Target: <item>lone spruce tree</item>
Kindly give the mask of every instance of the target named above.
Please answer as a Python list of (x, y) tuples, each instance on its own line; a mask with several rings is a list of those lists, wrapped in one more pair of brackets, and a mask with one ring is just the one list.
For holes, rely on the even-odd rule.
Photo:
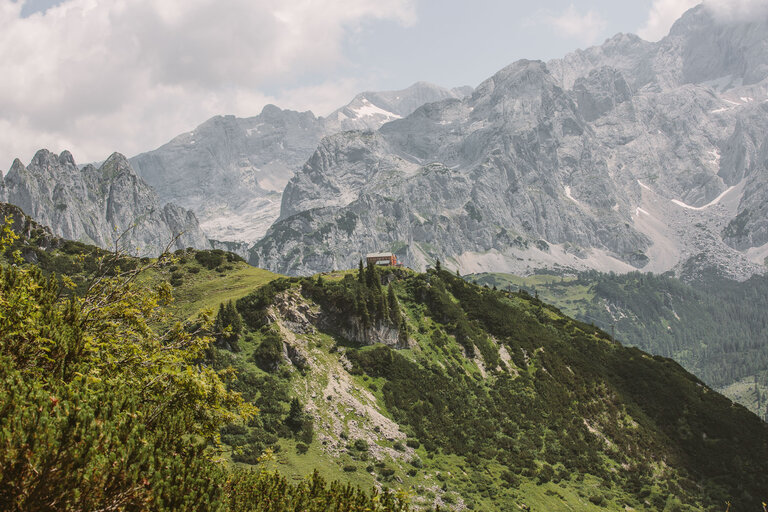
[(392, 324), (399, 326), (401, 318), (401, 314), (399, 304), (395, 292), (393, 283), (390, 283), (388, 287), (387, 296), (387, 301), (389, 312), (389, 317)]

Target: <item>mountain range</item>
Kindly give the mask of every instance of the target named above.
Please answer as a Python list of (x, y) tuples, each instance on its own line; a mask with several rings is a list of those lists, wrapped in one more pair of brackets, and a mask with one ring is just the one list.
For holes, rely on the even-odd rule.
[[(149, 185), (156, 193), (154, 232), (133, 244), (158, 249), (158, 225), (164, 235), (184, 225), (192, 247), (204, 247), (206, 235), (214, 246), (234, 251), (255, 265), (293, 276), (352, 266), (366, 252), (391, 250), (409, 267), (421, 269), (437, 260), (464, 273), (499, 271), (529, 274), (544, 268), (565, 272), (586, 270), (671, 272), (690, 280), (710, 271), (740, 280), (764, 271), (768, 248), (768, 143), (768, 19), (739, 22), (721, 20), (704, 5), (688, 10), (661, 41), (654, 43), (621, 33), (596, 46), (547, 62), (522, 60), (511, 64), (475, 88), (446, 89), (422, 82), (400, 91), (362, 93), (326, 117), (267, 106), (256, 117), (217, 116), (155, 150), (129, 159), (140, 179), (127, 195), (147, 197)], [(102, 221), (72, 221), (91, 216), (73, 201), (66, 216), (55, 210), (51, 192), (36, 199), (8, 187), (7, 197), (60, 234), (109, 246), (115, 238), (105, 209)], [(91, 197), (106, 205), (105, 187)], [(186, 210), (200, 219), (200, 231)], [(10, 184), (20, 168), (15, 162)]]
[(16, 158), (5, 177), (0, 177), (0, 201), (6, 201), (19, 207), (41, 224), (49, 226), (58, 236), (140, 256), (158, 255), (170, 245), (170, 249), (191, 247), (203, 249), (211, 246), (201, 229), (194, 213), (171, 203), (162, 204), (153, 189), (136, 174), (125, 157), (116, 152), (97, 168), (90, 164), (79, 168), (70, 152), (65, 151), (58, 155), (46, 150), (39, 150), (27, 167)]
[[(195, 212), (201, 220), (202, 227), (211, 238), (223, 242), (241, 242), (244, 247), (238, 251), (244, 254), (246, 248), (261, 238), (279, 214), (283, 189), (293, 175), (312, 154), (324, 136), (348, 130), (375, 130), (388, 121), (406, 116), (423, 104), (449, 98), (460, 98), (472, 91), (467, 87), (450, 90), (420, 81), (403, 90), (360, 93), (349, 103), (325, 117), (317, 117), (311, 112), (298, 112), (267, 105), (258, 116), (251, 117), (217, 116), (155, 150), (132, 157), (131, 162), (139, 175), (156, 190), (163, 201), (176, 203)], [(236, 251), (239, 245), (229, 245)]]
[(688, 11), (659, 43), (646, 42), (635, 36), (620, 34), (595, 47), (550, 62), (520, 61), (510, 65), (479, 85), (470, 96), (427, 103), (408, 116), (388, 122), (374, 132), (345, 132), (327, 137), (284, 189), (279, 219), (250, 251), (250, 263), (288, 274), (303, 274), (351, 266), (365, 251), (392, 250), (410, 267), (421, 268), (437, 259), (462, 272), (499, 271), (530, 273), (537, 268), (666, 271), (697, 273), (713, 268), (738, 280), (763, 271), (768, 249), (766, 165), (768, 114), (768, 19), (735, 24), (718, 20), (704, 5)]

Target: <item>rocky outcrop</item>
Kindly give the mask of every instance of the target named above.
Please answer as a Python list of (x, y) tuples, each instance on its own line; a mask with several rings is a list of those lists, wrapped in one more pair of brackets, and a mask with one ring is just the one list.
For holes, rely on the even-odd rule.
[(537, 268), (668, 271), (701, 259), (704, 266), (716, 266), (737, 279), (763, 270), (762, 259), (768, 256), (765, 134), (768, 127), (768, 80), (763, 70), (768, 60), (768, 52), (752, 51), (768, 45), (768, 19), (742, 24), (718, 21), (704, 6), (689, 10), (662, 42), (648, 43), (634, 36), (619, 35), (601, 45), (550, 62), (520, 61), (501, 70), (462, 99), (450, 98), (421, 106), (411, 114), (383, 125), (377, 132), (350, 132), (327, 137), (285, 188), (279, 219), (251, 251), (250, 262), (280, 272), (298, 275), (353, 266), (364, 253), (391, 249), (405, 264), (419, 269), (437, 259), (464, 272), (495, 271), (530, 272)]
[(191, 247), (202, 249), (210, 246), (193, 213), (173, 204), (161, 205), (155, 193), (133, 170), (125, 157), (117, 153), (113, 154), (98, 168), (90, 164), (79, 169), (68, 150), (57, 155), (46, 150), (39, 150), (26, 168), (17, 158), (4, 179), (5, 200), (21, 208), (39, 223), (48, 226), (58, 236), (99, 246), (106, 249), (119, 249), (132, 254), (157, 256), (170, 242), (173, 249)]
[(296, 365), (296, 360), (306, 362), (305, 348), (301, 346), (301, 342), (294, 339), (298, 335), (314, 334), (318, 331), (332, 332), (353, 343), (361, 345), (372, 345), (380, 343), (396, 348), (408, 348), (409, 342), (401, 338), (398, 327), (391, 324), (388, 319), (375, 320), (369, 325), (364, 325), (360, 318), (337, 310), (330, 305), (326, 308), (309, 303), (297, 289), (291, 289), (276, 296), (267, 316), (270, 322), (279, 325), (283, 334), (285, 353), (285, 359)]

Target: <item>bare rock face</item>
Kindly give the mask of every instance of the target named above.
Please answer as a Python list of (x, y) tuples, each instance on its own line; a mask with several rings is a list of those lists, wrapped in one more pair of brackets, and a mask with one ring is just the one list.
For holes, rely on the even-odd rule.
[(171, 248), (209, 248), (209, 242), (200, 228), (194, 214), (173, 204), (161, 206), (155, 193), (133, 170), (125, 157), (117, 153), (109, 157), (97, 170), (92, 164), (79, 169), (68, 150), (57, 155), (46, 150), (39, 150), (26, 168), (17, 158), (4, 179), (4, 200), (20, 207), (39, 223), (50, 227), (57, 236), (93, 244), (108, 249), (120, 249), (136, 255), (158, 255), (179, 234)]
[(492, 271), (530, 272), (537, 268), (666, 271), (715, 266), (731, 277), (742, 278), (764, 270), (763, 260), (768, 254), (768, 67), (768, 19), (739, 23), (721, 21), (704, 6), (687, 12), (665, 39), (653, 44), (630, 35), (618, 35), (601, 45), (550, 62), (520, 61), (501, 70), (464, 98), (448, 98), (421, 106), (411, 114), (382, 125), (376, 132), (360, 131), (328, 136), (289, 182), (283, 195), (280, 217), (251, 251), (250, 262), (282, 273), (303, 274), (353, 266), (365, 252), (390, 250), (407, 265), (419, 269), (439, 258), (449, 267), (465, 272)]
[(332, 309), (326, 309), (309, 302), (297, 290), (289, 290), (276, 296), (268, 314), (268, 319), (279, 327), (283, 337), (283, 350), (284, 360), (300, 368), (309, 365), (306, 342), (302, 340), (301, 335), (314, 334), (317, 330), (334, 332), (350, 342), (362, 345), (370, 345), (382, 343), (394, 348), (409, 348), (409, 341), (400, 338), (398, 327), (394, 325), (387, 319), (375, 320), (369, 325), (364, 325), (361, 319)]
[(131, 162), (139, 175), (156, 190), (162, 201), (173, 202), (195, 212), (201, 220), (202, 228), (216, 241), (252, 244), (263, 236), (267, 229), (280, 215), (281, 195), (287, 183), (313, 153), (324, 136), (347, 130), (375, 130), (385, 123), (406, 116), (422, 104), (447, 98), (462, 97), (472, 90), (464, 89), (448, 90), (431, 84), (420, 82), (404, 90), (361, 93), (348, 104), (326, 117), (317, 117), (311, 112), (297, 112), (267, 105), (259, 115), (248, 118), (237, 118), (233, 116), (216, 116), (189, 132), (178, 136), (158, 149), (132, 157)]

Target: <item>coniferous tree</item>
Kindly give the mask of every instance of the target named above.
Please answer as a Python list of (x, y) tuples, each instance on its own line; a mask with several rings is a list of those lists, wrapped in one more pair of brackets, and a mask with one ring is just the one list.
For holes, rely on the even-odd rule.
[(369, 262), (366, 269), (365, 274), (365, 280), (366, 286), (370, 289), (376, 289), (380, 290), (381, 286), (378, 276), (377, 269), (373, 263)]
[(298, 433), (301, 428), (302, 428), (304, 420), (304, 412), (298, 399), (294, 398), (291, 400), (289, 412), (285, 420), (285, 423), (293, 433)]
[(365, 328), (369, 327), (371, 324), (371, 319), (366, 299), (359, 302), (360, 308), (359, 315), (361, 319), (362, 323)]
[(401, 314), (399, 305), (394, 289), (394, 284), (392, 283), (388, 286), (387, 299), (388, 306), (389, 312), (389, 317), (391, 322), (395, 325), (399, 326)]
[(213, 330), (218, 346), (236, 352), (240, 352), (238, 341), (243, 329), (243, 320), (231, 299), (228, 303), (221, 303), (214, 323)]

